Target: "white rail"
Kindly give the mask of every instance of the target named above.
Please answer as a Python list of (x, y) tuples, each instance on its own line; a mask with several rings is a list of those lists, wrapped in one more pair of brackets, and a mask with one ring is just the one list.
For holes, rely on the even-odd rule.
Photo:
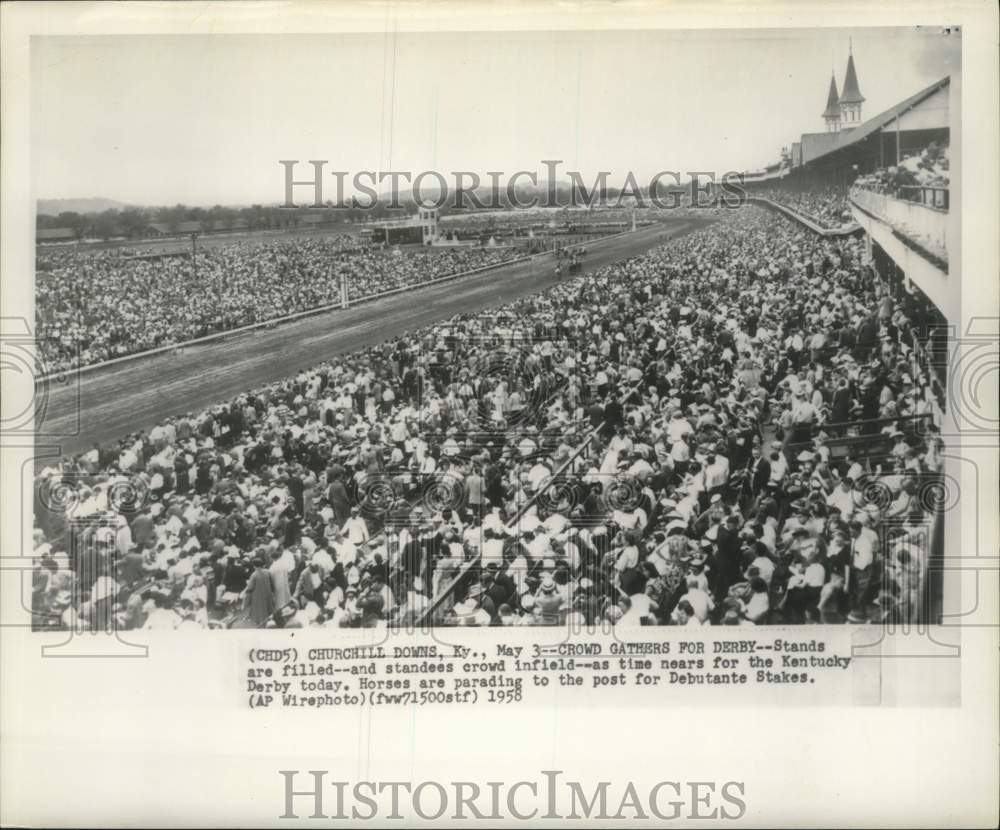
[(886, 193), (878, 193), (860, 186), (852, 188), (850, 196), (856, 205), (869, 213), (881, 219), (901, 234), (947, 262), (948, 252), (949, 215), (946, 210), (922, 203), (898, 198)]
[(823, 236), (841, 236), (848, 235), (860, 230), (860, 225), (853, 223), (836, 228), (825, 228), (816, 223), (812, 218), (785, 205), (765, 197), (748, 195), (749, 202), (758, 202), (780, 211), (799, 223), (804, 225), (817, 234)]

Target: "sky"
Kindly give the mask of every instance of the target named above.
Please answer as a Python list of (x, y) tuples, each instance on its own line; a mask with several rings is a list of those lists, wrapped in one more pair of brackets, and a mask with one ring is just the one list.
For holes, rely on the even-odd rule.
[(32, 39), (32, 172), (37, 198), (109, 198), (136, 205), (280, 203), (285, 193), (282, 159), (299, 160), (302, 178), (310, 174), (306, 159), (327, 159), (327, 170), (372, 170), (474, 172), (531, 170), (544, 177), (543, 159), (556, 159), (587, 177), (606, 169), (615, 185), (631, 170), (642, 185), (659, 170), (749, 170), (771, 162), (803, 132), (824, 131), (822, 116), (832, 70), (840, 89), (852, 44), (867, 119), (960, 67), (960, 36), (927, 28), (554, 32), (403, 33), (295, 35), (212, 35), (41, 37)]

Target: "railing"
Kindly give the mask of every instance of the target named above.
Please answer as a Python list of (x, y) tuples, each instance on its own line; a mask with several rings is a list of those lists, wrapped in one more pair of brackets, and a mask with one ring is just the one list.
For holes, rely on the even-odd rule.
[(863, 190), (880, 195), (896, 197), (908, 202), (920, 204), (938, 210), (947, 212), (950, 208), (950, 188), (946, 186), (904, 185), (896, 185), (859, 181), (853, 186), (859, 190)]
[[(928, 203), (901, 198), (887, 193), (880, 193), (859, 185), (851, 188), (851, 200), (861, 210), (888, 224), (898, 234), (911, 240), (932, 254), (947, 262), (949, 222), (947, 208), (939, 208)], [(947, 204), (948, 198), (934, 195), (943, 188), (916, 188), (916, 190), (929, 191), (929, 199), (943, 198)]]
[(923, 434), (920, 421), (931, 420), (931, 414), (896, 416), (872, 419), (856, 419), (851, 421), (822, 423), (813, 426), (814, 434), (823, 431), (830, 434), (833, 430), (846, 435), (855, 434), (860, 434), (860, 430), (866, 428), (873, 428), (880, 431), (882, 427), (892, 424), (899, 424), (903, 427), (912, 427), (915, 434)]
[[(821, 431), (830, 436), (824, 443), (830, 449), (831, 458), (842, 458), (847, 454), (867, 456), (886, 454), (891, 447), (891, 435), (881, 431), (883, 427), (897, 423), (901, 431), (919, 436), (927, 433), (927, 428), (932, 422), (932, 414), (926, 414), (819, 424), (812, 427), (813, 437)], [(789, 443), (785, 446), (785, 452), (793, 458), (800, 452), (812, 446), (812, 438), (808, 441)]]
[(948, 401), (947, 391), (942, 377), (946, 375), (946, 368), (941, 365), (941, 357), (930, 354), (925, 344), (914, 333), (912, 340), (911, 363), (911, 372), (916, 378), (920, 371), (924, 372), (928, 380), (931, 391), (943, 413), (947, 411)]
[(950, 191), (948, 187), (914, 185), (907, 185), (897, 188), (907, 201), (919, 203), (938, 210), (949, 211), (950, 207)]
[[(588, 434), (580, 445), (570, 456), (549, 478), (530, 499), (520, 506), (511, 520), (506, 523), (505, 530), (509, 532), (516, 528), (520, 520), (548, 488), (559, 481), (561, 477), (590, 445), (602, 427), (597, 427)], [(462, 565), (457, 574), (434, 597), (418, 622), (421, 625), (433, 622), (435, 616), (446, 602), (474, 569), (481, 563), (481, 552), (477, 554)]]
[[(505, 526), (506, 531), (510, 531), (516, 528), (520, 520), (552, 486), (560, 482), (564, 474), (592, 443), (606, 426), (608, 422), (604, 421), (592, 429), (562, 465), (547, 478), (531, 498), (522, 504)], [(481, 562), (481, 553), (477, 554), (464, 564), (452, 580), (438, 592), (418, 621), (418, 625), (425, 625), (433, 622), (434, 616), (453, 593)], [(623, 407), (636, 392), (637, 387), (633, 387), (618, 401)]]
[(859, 231), (859, 225), (852, 223), (836, 228), (824, 228), (812, 217), (774, 200), (762, 196), (748, 195), (748, 201), (762, 204), (783, 213), (795, 221), (805, 226), (816, 234), (826, 237), (835, 237), (849, 235)]

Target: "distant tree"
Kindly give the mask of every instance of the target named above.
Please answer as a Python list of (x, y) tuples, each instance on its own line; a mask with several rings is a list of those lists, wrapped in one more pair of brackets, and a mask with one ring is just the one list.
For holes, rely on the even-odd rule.
[(208, 212), (208, 229), (212, 230), (232, 228), (234, 221), (238, 215), (237, 211), (231, 208), (215, 205)]
[(173, 207), (163, 209), (161, 221), (166, 223), (171, 233), (176, 233), (179, 225), (183, 222), (188, 220), (188, 208), (182, 204), (178, 204)]
[(87, 217), (75, 211), (66, 211), (59, 214), (58, 219), (57, 227), (67, 227), (73, 230), (75, 239), (79, 240), (83, 238), (90, 223)]
[(129, 238), (141, 237), (149, 222), (149, 217), (146, 212), (138, 208), (126, 208), (121, 213), (119, 220), (123, 234)]
[(119, 212), (117, 209), (109, 209), (92, 217), (90, 230), (92, 234), (105, 241), (120, 233)]

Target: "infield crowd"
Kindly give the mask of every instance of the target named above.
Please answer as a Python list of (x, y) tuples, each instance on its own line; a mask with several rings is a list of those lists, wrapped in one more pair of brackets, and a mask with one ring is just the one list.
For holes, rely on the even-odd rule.
[(189, 254), (143, 258), (121, 249), (82, 253), (70, 248), (39, 252), (36, 283), (37, 339), (47, 373), (78, 366), (85, 366), (160, 346), (172, 344), (330, 304), (341, 299), (341, 278), (346, 279), (350, 300), (513, 259), (520, 254), (513, 248), (452, 248), (430, 251), (403, 252), (378, 246), (362, 247), (353, 238), (340, 236), (251, 243), (247, 242), (200, 249), (195, 257)]

